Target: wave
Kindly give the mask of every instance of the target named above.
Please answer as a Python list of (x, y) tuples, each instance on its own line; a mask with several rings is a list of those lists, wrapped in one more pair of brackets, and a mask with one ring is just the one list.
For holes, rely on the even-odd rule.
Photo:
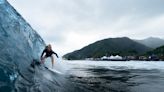
[(35, 67), (30, 66), (26, 69), (22, 70), (24, 71), (19, 71), (19, 75), (22, 75), (18, 77), (15, 83), (15, 88), (16, 92), (66, 92), (66, 90), (61, 87), (65, 87), (66, 79), (65, 77), (55, 72), (53, 72), (50, 70), (46, 68), (42, 65), (35, 65)]

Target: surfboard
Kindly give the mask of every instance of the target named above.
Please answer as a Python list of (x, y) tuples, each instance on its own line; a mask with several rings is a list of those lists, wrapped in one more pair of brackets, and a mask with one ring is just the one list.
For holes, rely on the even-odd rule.
[(55, 55), (54, 57), (54, 62), (55, 60), (54, 64), (54, 68), (50, 67), (52, 66), (51, 59), (52, 58), (47, 58), (44, 63), (44, 65), (47, 69), (51, 71), (59, 74), (64, 74), (58, 70), (58, 68), (59, 64), (58, 66), (59, 62), (58, 64), (59, 61), (60, 63), (59, 58), (55, 58)]
[(47, 69), (49, 70), (56, 73), (61, 74), (62, 74), (60, 71), (50, 68)]

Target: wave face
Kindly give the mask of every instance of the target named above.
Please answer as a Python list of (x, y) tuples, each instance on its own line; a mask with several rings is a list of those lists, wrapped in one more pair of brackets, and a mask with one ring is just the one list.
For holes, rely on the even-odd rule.
[[(35, 65), (34, 69), (31, 64), (35, 58), (35, 62), (38, 62), (39, 57), (41, 53), (45, 46), (45, 43), (35, 30), (32, 29), (32, 28), (12, 6), (5, 0), (0, 0), (0, 92), (77, 92), (75, 87), (66, 77), (66, 76), (53, 72), (48, 69), (43, 65)], [(85, 91), (80, 91), (83, 92)]]
[(15, 83), (15, 91), (18, 92), (74, 92), (72, 87), (74, 86), (70, 84), (72, 83), (69, 83), (64, 76), (57, 73), (53, 72), (46, 68), (42, 65), (35, 65), (35, 68), (31, 67), (31, 66), (24, 70), (17, 79)]
[[(15, 9), (5, 0), (0, 0), (0, 92), (14, 92), (12, 91), (29, 92), (27, 91), (31, 92), (28, 88), (32, 87), (31, 82), (34, 73), (32, 73), (29, 71), (29, 67), (32, 60), (34, 59), (38, 59), (42, 49), (44, 48), (45, 44), (41, 37), (40, 37), (36, 31), (32, 29), (32, 28), (22, 17), (19, 13), (17, 13)], [(28, 84), (26, 84), (28, 79), (29, 79), (30, 83)], [(35, 73), (35, 77), (39, 76), (41, 74), (36, 75)], [(41, 78), (45, 76), (41, 76), (40, 78)], [(47, 92), (49, 91), (45, 91), (43, 92)], [(41, 79), (43, 80), (45, 78)], [(46, 89), (44, 86), (43, 89), (45, 88)], [(34, 88), (31, 89), (34, 90)]]

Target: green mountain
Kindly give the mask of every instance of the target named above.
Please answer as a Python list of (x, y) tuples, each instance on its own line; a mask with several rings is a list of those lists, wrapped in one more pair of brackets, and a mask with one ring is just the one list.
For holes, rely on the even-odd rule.
[(146, 53), (147, 56), (154, 56), (160, 59), (160, 60), (164, 61), (164, 45), (162, 46), (157, 48), (153, 50)]
[(145, 46), (145, 45), (138, 43), (137, 42), (130, 39), (126, 37), (122, 37), (124, 38), (111, 38), (98, 41), (85, 47), (81, 49), (67, 54), (63, 56), (63, 58), (71, 60), (75, 60), (89, 58), (97, 58), (101, 57), (105, 55), (122, 55), (120, 56), (133, 55), (142, 54), (150, 50), (150, 48)]
[(154, 48), (156, 48), (164, 45), (164, 40), (159, 38), (154, 37), (150, 37), (142, 40), (135, 40), (138, 42), (142, 44), (143, 44), (148, 47), (156, 49)]
[(160, 56), (164, 56), (164, 46), (160, 46), (162, 47), (159, 47), (151, 51), (147, 52), (148, 55), (152, 55), (152, 54)]

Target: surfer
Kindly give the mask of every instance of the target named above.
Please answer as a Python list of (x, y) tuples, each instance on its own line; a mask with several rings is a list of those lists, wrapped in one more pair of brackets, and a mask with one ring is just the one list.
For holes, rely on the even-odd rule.
[[(54, 59), (53, 54), (55, 54), (58, 59), (58, 57), (57, 53), (55, 53), (52, 49), (51, 44), (47, 45), (49, 46), (46, 46), (41, 55), (41, 63), (43, 64), (44, 63), (46, 58), (51, 57), (52, 65), (52, 69), (54, 65)], [(45, 52), (45, 56), (44, 54)], [(44, 56), (43, 57), (43, 55), (44, 55)]]

